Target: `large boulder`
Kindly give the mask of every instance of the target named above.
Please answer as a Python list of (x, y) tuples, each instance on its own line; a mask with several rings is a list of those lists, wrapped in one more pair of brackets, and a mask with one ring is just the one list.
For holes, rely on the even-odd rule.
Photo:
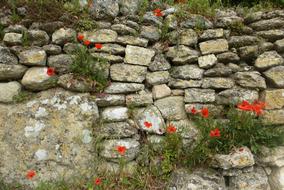
[[(15, 105), (0, 105), (0, 138), (2, 139), (0, 143), (0, 161), (1, 165), (0, 170), (0, 174), (3, 180), (8, 183), (16, 181), (21, 184), (33, 186), (38, 184), (42, 181), (56, 181), (60, 178), (69, 179), (74, 179), (75, 176), (91, 177), (93, 174), (94, 147), (92, 133), (92, 127), (99, 116), (98, 109), (94, 101), (89, 100), (89, 94), (75, 94), (59, 89), (54, 89), (38, 93), (36, 98), (28, 102)], [(32, 182), (26, 180), (26, 175), (29, 170), (33, 170), (37, 173)]]

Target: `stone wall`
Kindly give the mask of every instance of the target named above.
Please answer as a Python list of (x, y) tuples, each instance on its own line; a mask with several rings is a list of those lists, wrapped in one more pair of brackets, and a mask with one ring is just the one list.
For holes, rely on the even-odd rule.
[[(193, 144), (198, 130), (188, 118), (191, 108), (209, 107), (210, 114), (220, 115), (228, 104), (245, 100), (252, 101), (261, 99), (268, 104), (263, 116), (267, 122), (280, 126), (284, 124), (284, 11), (257, 12), (245, 17), (231, 10), (218, 11), (215, 19), (210, 20), (200, 15), (191, 15), (183, 21), (178, 20), (174, 14), (176, 10), (172, 8), (162, 11), (162, 16), (156, 16), (151, 10), (142, 17), (127, 15), (137, 11), (139, 1), (126, 1), (107, 3), (95, 1), (99, 4), (93, 8), (97, 29), (93, 31), (79, 32), (65, 26), (63, 22), (41, 23), (23, 22), (14, 26), (9, 24), (10, 14), (0, 13), (0, 22), (5, 26), (4, 37), (0, 43), (0, 152), (0, 176), (7, 182), (15, 181), (29, 185), (36, 184), (42, 180), (54, 180), (63, 176), (67, 178), (75, 175), (88, 177), (103, 169), (118, 170), (120, 154), (116, 150), (116, 146), (125, 146), (127, 150), (125, 157), (127, 161), (126, 167), (131, 173), (136, 164), (136, 159), (142, 146), (141, 131), (145, 132), (147, 139), (151, 142), (158, 142), (162, 139), (168, 125), (173, 124), (181, 131), (185, 143)], [(173, 188), (182, 189), (189, 187), (201, 188), (193, 179), (208, 187), (236, 189), (264, 189), (283, 190), (284, 162), (283, 147), (279, 147), (261, 159), (261, 162), (255, 161), (249, 150), (239, 154), (250, 161), (245, 167), (234, 165), (212, 174), (207, 171), (198, 171), (190, 175), (181, 170), (176, 172), (173, 178)], [(75, 77), (70, 71), (74, 49), (80, 45), (76, 38), (79, 33), (93, 42), (103, 44), (101, 49), (95, 47), (88, 49), (91, 55), (108, 59), (107, 74), (111, 83), (100, 93), (96, 93), (96, 86), (92, 83), (87, 83)], [(31, 99), (22, 103), (13, 103), (13, 97), (20, 97), (23, 91), (36, 92)], [(36, 170), (38, 175), (35, 181), (27, 181), (25, 175), (29, 169)], [(56, 75), (48, 75), (49, 68), (54, 68)], [(166, 26), (168, 31), (166, 40), (162, 28)], [(152, 128), (145, 127), (145, 122), (151, 122)], [(223, 176), (229, 179), (227, 188)], [(100, 142), (100, 149), (96, 149), (98, 138)], [(23, 44), (25, 37), (29, 46)], [(236, 160), (240, 159), (237, 154)]]

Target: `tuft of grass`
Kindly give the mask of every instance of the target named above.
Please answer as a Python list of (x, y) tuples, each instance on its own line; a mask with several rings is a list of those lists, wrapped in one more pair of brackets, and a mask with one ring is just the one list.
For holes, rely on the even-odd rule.
[(78, 48), (75, 55), (74, 54), (73, 62), (71, 66), (71, 71), (79, 77), (82, 76), (87, 78), (96, 82), (96, 86), (99, 91), (103, 89), (107, 86), (108, 82), (108, 78), (105, 75), (105, 65), (107, 64), (107, 60), (97, 57), (93, 57), (93, 56), (89, 54), (88, 49), (85, 47), (81, 47), (83, 48)]

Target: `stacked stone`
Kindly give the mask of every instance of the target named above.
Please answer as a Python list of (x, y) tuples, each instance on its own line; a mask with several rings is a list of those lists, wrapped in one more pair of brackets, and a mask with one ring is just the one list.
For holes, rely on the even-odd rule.
[[(92, 123), (94, 130), (93, 135), (101, 140), (97, 153), (104, 161), (99, 164), (101, 169), (118, 170), (122, 158), (126, 163), (126, 167), (130, 172), (135, 167), (137, 158), (142, 147), (140, 133), (145, 134), (149, 142), (157, 143), (163, 139), (169, 125), (173, 124), (182, 135), (184, 144), (191, 145), (197, 137), (198, 131), (188, 117), (192, 108), (200, 109), (204, 107), (209, 108), (210, 114), (221, 115), (224, 106), (244, 100), (253, 101), (260, 98), (266, 102), (267, 106), (264, 117), (267, 122), (278, 125), (284, 125), (284, 62), (283, 58), (284, 44), (283, 23), (284, 14), (282, 10), (269, 12), (257, 12), (245, 18), (230, 10), (218, 11), (214, 23), (200, 15), (191, 15), (184, 21), (178, 24), (174, 7), (163, 11), (163, 17), (157, 17), (150, 11), (143, 15), (141, 24), (138, 24), (141, 18), (136, 15), (139, 1), (126, 0), (122, 1), (95, 1), (91, 11), (96, 20), (97, 30), (77, 33), (74, 29), (63, 27), (63, 22), (41, 23), (33, 23), (29, 25), (8, 25), (6, 16), (1, 17), (0, 21), (5, 27), (5, 34), (0, 46), (0, 103), (8, 103), (13, 101), (13, 96), (18, 95), (22, 89), (39, 92), (58, 86), (64, 88), (59, 91), (69, 95), (61, 100), (53, 100), (51, 96), (39, 104), (47, 110), (54, 106), (60, 110), (70, 104), (71, 111), (61, 117), (75, 116), (75, 111), (80, 113), (73, 123), (80, 127), (79, 133), (83, 133), (83, 143), (90, 143), (89, 135), (91, 131), (86, 129), (86, 122), (82, 127), (80, 123), (86, 117), (83, 112), (91, 112), (87, 117), (88, 122), (93, 113), (95, 119)], [(213, 167), (219, 168), (223, 176), (229, 177), (231, 189), (242, 189), (240, 183), (246, 180), (247, 189), (269, 189), (268, 180), (274, 189), (283, 188), (281, 181), (283, 177), (283, 165), (274, 163), (283, 158), (283, 152), (277, 152), (277, 156), (262, 162), (272, 168), (269, 181), (262, 168), (251, 169), (255, 162), (249, 150), (245, 146), (243, 151), (228, 155), (216, 155), (217, 164)], [(105, 74), (111, 82), (104, 92), (95, 95), (95, 102), (89, 101), (85, 104), (66, 92), (96, 92), (93, 83), (77, 79), (70, 71), (74, 50), (82, 45), (75, 41), (78, 34), (93, 42), (102, 44), (102, 49), (90, 48), (89, 54), (106, 59)], [(162, 35), (161, 26), (166, 23), (169, 30), (167, 42), (161, 42)], [(219, 176), (215, 183), (216, 187), (225, 188), (224, 178)], [(234, 33), (231, 29), (237, 23), (242, 23), (241, 34)], [(200, 171), (190, 177), (190, 179), (207, 179), (207, 174), (200, 178)], [(47, 71), (48, 67), (55, 68), (56, 75), (48, 76)], [(80, 104), (80, 109), (74, 111), (72, 105)], [(123, 154), (118, 151), (119, 146), (127, 149)], [(202, 32), (193, 30), (199, 27), (202, 22)], [(86, 151), (76, 154), (83, 155), (92, 151)], [(5, 111), (14, 105), (5, 105)], [(249, 161), (242, 166), (241, 160)], [(11, 111), (10, 115), (16, 114), (17, 110)], [(36, 124), (29, 124), (37, 129)], [(208, 185), (212, 181), (205, 180)], [(99, 113), (101, 122), (97, 119)], [(34, 118), (34, 114), (28, 113)]]

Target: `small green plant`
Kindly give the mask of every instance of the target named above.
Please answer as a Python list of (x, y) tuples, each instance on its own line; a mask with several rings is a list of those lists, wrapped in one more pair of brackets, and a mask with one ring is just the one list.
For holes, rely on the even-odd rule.
[(106, 87), (108, 83), (108, 79), (105, 74), (105, 65), (107, 64), (107, 60), (106, 60), (102, 58), (91, 56), (86, 47), (81, 47), (79, 48), (78, 48), (75, 55), (74, 56), (72, 65), (70, 67), (72, 72), (79, 77), (82, 76), (87, 78), (87, 79), (95, 81), (96, 85), (96, 86), (99, 91)]
[(169, 37), (169, 30), (170, 32), (169, 28), (169, 24), (166, 22), (164, 22), (162, 26), (161, 25), (160, 30), (161, 40), (167, 40)]
[(147, 11), (149, 7), (149, 1), (147, 0), (142, 0), (140, 3), (139, 8), (140, 6), (138, 13), (140, 22), (142, 22), (143, 18), (143, 16)]
[(193, 150), (189, 155), (187, 163), (189, 166), (193, 166), (209, 162), (213, 155), (218, 153), (221, 154), (227, 154), (234, 148), (238, 148), (244, 146), (248, 147), (254, 154), (260, 153), (260, 148), (264, 145), (268, 147), (272, 147), (283, 144), (284, 138), (284, 132), (271, 126), (266, 126), (260, 116), (264, 104), (258, 102), (251, 104), (245, 101), (241, 104), (239, 104), (237, 109), (232, 106), (227, 112), (225, 121), (221, 121), (209, 116), (208, 118), (208, 109), (203, 109), (200, 113), (207, 113), (204, 117), (197, 115), (194, 116), (194, 120), (200, 132), (200, 136)]
[(28, 33), (25, 31), (23, 32), (22, 33), (22, 45), (25, 46), (29, 46), (30, 44), (28, 37)]
[(77, 31), (90, 31), (95, 29), (96, 28), (96, 24), (95, 23), (91, 18), (87, 17), (79, 20), (75, 23), (75, 27)]
[(237, 22), (234, 22), (227, 26), (230, 30), (231, 29), (232, 32), (236, 34), (241, 34), (244, 30), (245, 26), (243, 22), (239, 21), (235, 21)]
[(0, 40), (2, 40), (5, 34), (4, 30), (5, 28), (0, 22)]
[(34, 93), (27, 91), (23, 91), (21, 92), (17, 95), (13, 97), (13, 102), (15, 103), (19, 103), (27, 101), (33, 98), (35, 95)]

